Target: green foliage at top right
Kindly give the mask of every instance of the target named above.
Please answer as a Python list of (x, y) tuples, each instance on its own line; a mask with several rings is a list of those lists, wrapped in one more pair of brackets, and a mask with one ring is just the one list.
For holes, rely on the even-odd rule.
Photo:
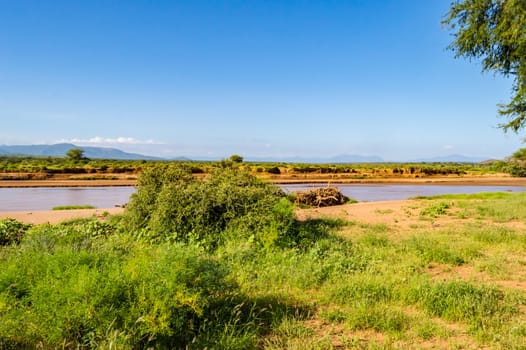
[(526, 148), (522, 148), (513, 153), (512, 158), (513, 159), (519, 161), (526, 161)]
[(454, 40), (449, 47), (455, 52), (456, 57), (465, 57), (469, 59), (481, 59), (483, 71), (492, 71), (506, 77), (512, 76), (514, 80), (513, 85), (513, 95), (511, 101), (507, 104), (500, 105), (499, 114), (509, 118), (508, 122), (500, 125), (505, 131), (510, 130), (517, 132), (525, 127), (526, 123), (526, 28), (526, 2), (522, 0), (458, 0), (453, 2), (444, 23), (449, 29), (454, 31)]

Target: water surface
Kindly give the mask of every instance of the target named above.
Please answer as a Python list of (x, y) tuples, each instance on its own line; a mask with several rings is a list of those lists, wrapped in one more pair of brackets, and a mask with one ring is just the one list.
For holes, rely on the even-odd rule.
[[(526, 189), (522, 186), (492, 186), (472, 185), (429, 185), (395, 184), (332, 184), (341, 190), (343, 194), (359, 201), (379, 201), (408, 199), (417, 196), (429, 196), (445, 194), (467, 194), (483, 192), (520, 192)], [(293, 191), (309, 189), (310, 188), (323, 187), (323, 185), (317, 184), (290, 184), (280, 186), (286, 191)]]
[(43, 210), (49, 210), (56, 206), (75, 205), (90, 205), (99, 208), (110, 208), (117, 205), (121, 205), (128, 202), (131, 194), (135, 192), (135, 187), (131, 186), (121, 186), (117, 187), (50, 187), (28, 188), (0, 188), (0, 211), (20, 211)]
[[(56, 206), (73, 205), (89, 205), (99, 208), (109, 208), (127, 203), (131, 195), (136, 189), (132, 186), (124, 186), (120, 187), (71, 187), (15, 188), (0, 188), (0, 211), (18, 211), (49, 210)], [(443, 185), (381, 184), (332, 184), (338, 187), (346, 196), (351, 197), (359, 201), (376, 201), (405, 199), (421, 195), (430, 195), (485, 192), (515, 192), (524, 191), (524, 186), (483, 186), (463, 185), (459, 186)], [(279, 186), (286, 191), (293, 191), (325, 186), (321, 184), (285, 184)]]

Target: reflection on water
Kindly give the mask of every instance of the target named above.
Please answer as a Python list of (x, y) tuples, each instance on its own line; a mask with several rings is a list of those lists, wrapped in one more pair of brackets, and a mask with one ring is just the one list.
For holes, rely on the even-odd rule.
[(49, 210), (56, 206), (73, 205), (91, 205), (98, 208), (110, 208), (116, 205), (120, 205), (128, 202), (131, 194), (135, 192), (135, 188), (131, 186), (125, 186), (121, 187), (70, 187), (64, 188), (60, 187), (52, 188), (0, 188), (0, 211), (19, 211), (42, 210)]
[[(16, 211), (49, 210), (56, 206), (73, 205), (91, 205), (98, 208), (109, 208), (129, 202), (130, 195), (135, 192), (135, 188), (130, 186), (122, 187), (81, 187), (59, 188), (0, 188), (0, 211)], [(405, 199), (420, 195), (432, 195), (462, 193), (493, 192), (503, 192), (510, 191), (514, 192), (525, 191), (523, 186), (474, 186), (418, 185), (380, 184), (332, 184), (338, 187), (346, 196), (351, 197), (359, 201), (376, 201)], [(289, 184), (280, 186), (286, 191), (302, 190), (315, 187), (324, 187), (320, 184)]]

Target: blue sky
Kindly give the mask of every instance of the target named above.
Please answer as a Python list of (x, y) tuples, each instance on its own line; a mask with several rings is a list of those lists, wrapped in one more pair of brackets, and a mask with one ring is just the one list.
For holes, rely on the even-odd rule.
[(250, 157), (329, 157), (341, 154), (378, 155), (387, 160), (400, 161), (453, 154), (501, 158), (524, 146), (521, 135), (505, 134), (498, 128), (497, 104), (508, 101), (512, 81), (481, 72), (479, 63), (456, 59), (446, 48), (452, 37), (440, 24), (449, 7), (444, 0), (250, 1), (194, 1), (98, 0), (82, 1), (0, 0), (0, 144), (17, 144), (71, 142), (81, 145), (103, 146), (152, 155), (224, 158), (234, 153)]

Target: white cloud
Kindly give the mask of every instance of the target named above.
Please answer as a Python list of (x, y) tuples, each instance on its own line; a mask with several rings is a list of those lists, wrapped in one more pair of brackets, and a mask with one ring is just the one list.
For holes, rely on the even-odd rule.
[(96, 136), (95, 137), (84, 139), (79, 138), (65, 139), (58, 140), (57, 142), (62, 143), (72, 143), (80, 145), (160, 145), (164, 143), (152, 140), (141, 140), (130, 137), (102, 138), (104, 137)]
[(452, 145), (444, 145), (442, 148), (445, 150), (450, 150), (454, 149), (454, 146)]

